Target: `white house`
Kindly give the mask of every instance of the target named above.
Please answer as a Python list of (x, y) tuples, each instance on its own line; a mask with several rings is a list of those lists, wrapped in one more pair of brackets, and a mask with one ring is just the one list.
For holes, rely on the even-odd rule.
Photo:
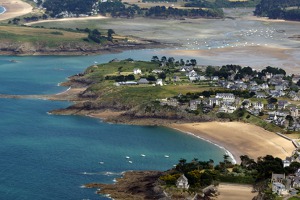
[(157, 79), (156, 84), (156, 85), (163, 86), (163, 82), (162, 79)]
[(235, 97), (234, 94), (230, 93), (217, 93), (216, 96), (216, 98), (223, 99), (223, 101), (228, 102), (234, 103), (233, 102), (235, 101)]
[(140, 74), (142, 73), (140, 69), (139, 68), (135, 68), (134, 67), (133, 72), (135, 75)]
[(198, 109), (198, 105), (201, 104), (201, 100), (197, 99), (199, 100), (190, 100), (190, 105), (189, 109), (193, 111), (197, 110)]
[(299, 117), (299, 112), (297, 108), (295, 107), (291, 107), (290, 110), (290, 115), (293, 117)]
[(262, 110), (264, 108), (264, 104), (261, 102), (254, 102), (253, 104), (253, 108), (258, 110)]
[(214, 105), (219, 106), (220, 104), (221, 103), (219, 98), (209, 98), (209, 105), (213, 106)]
[(184, 175), (184, 174), (180, 176), (177, 180), (176, 184), (177, 188), (184, 189), (188, 189), (189, 187), (188, 180)]
[(151, 72), (154, 73), (159, 74), (165, 72), (163, 70), (159, 69), (155, 69)]

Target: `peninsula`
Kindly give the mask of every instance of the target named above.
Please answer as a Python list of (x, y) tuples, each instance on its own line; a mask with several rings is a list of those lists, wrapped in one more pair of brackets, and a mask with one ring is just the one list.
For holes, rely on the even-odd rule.
[[(101, 118), (109, 122), (144, 125), (162, 125), (177, 129), (200, 137), (220, 145), (231, 152), (239, 163), (240, 155), (248, 155), (252, 157), (263, 156), (269, 153), (283, 159), (291, 154), (295, 148), (292, 142), (268, 131), (288, 133), (287, 137), (297, 138), (298, 133), (297, 118), (294, 113), (298, 108), (295, 99), (298, 94), (290, 89), (280, 90), (273, 90), (272, 80), (278, 80), (276, 73), (285, 73), (283, 70), (269, 67), (262, 71), (259, 76), (264, 76), (272, 71), (274, 75), (262, 82), (260, 78), (256, 79), (252, 77), (257, 73), (250, 68), (242, 68), (238, 66), (230, 65), (219, 67), (198, 66), (196, 60), (192, 59), (182, 63), (169, 58), (153, 56), (151, 62), (128, 60), (113, 60), (109, 63), (91, 66), (84, 73), (73, 76), (61, 85), (71, 87), (67, 92), (50, 97), (50, 99), (69, 99), (76, 103), (68, 108), (52, 111), (53, 114), (78, 114)], [(231, 80), (228, 68), (235, 68), (237, 76)], [(285, 91), (285, 94), (294, 94), (285, 96), (277, 97), (279, 91)], [(238, 76), (245, 76), (240, 80)], [(291, 87), (297, 87), (296, 83)], [(225, 141), (224, 138), (231, 138)], [(284, 79), (279, 79), (284, 82)]]
[[(69, 78), (62, 86), (70, 87), (67, 91), (56, 95), (1, 95), (1, 98), (43, 98), (53, 100), (64, 100), (73, 101), (73, 105), (67, 108), (51, 111), (51, 114), (85, 115), (100, 118), (108, 122), (129, 124), (166, 126), (211, 142), (225, 149), (228, 155), (224, 155), (224, 162), (220, 163), (214, 172), (211, 162), (193, 160), (190, 164), (183, 160), (168, 172), (130, 172), (125, 174), (125, 179), (119, 180), (115, 187), (101, 184), (90, 184), (86, 187), (101, 187), (103, 193), (110, 193), (118, 187), (128, 192), (115, 194), (114, 198), (132, 199), (132, 193), (140, 193), (137, 198), (164, 197), (166, 189), (172, 188), (177, 180), (186, 180), (181, 174), (185, 174), (194, 181), (193, 186), (207, 186), (217, 180), (233, 179), (238, 183), (252, 183), (260, 178), (270, 178), (270, 172), (294, 174), (296, 165), (292, 158), (297, 154), (298, 140), (300, 128), (298, 102), (300, 98), (299, 88), (300, 84), (300, 76), (295, 73), (290, 75), (283, 69), (271, 66), (243, 67), (237, 64), (227, 64), (230, 60), (215, 66), (204, 64), (192, 58), (176, 59), (170, 55), (200, 55), (206, 58), (217, 56), (224, 58), (237, 57), (236, 53), (243, 52), (248, 55), (272, 57), (271, 62), (276, 62), (280, 58), (283, 66), (288, 65), (288, 71), (297, 71), (297, 53), (292, 44), (300, 38), (294, 31), (283, 37), (287, 31), (272, 27), (267, 29), (232, 32), (230, 25), (225, 39), (214, 40), (209, 37), (217, 31), (209, 31), (200, 34), (201, 44), (197, 40), (196, 28), (184, 29), (175, 36), (168, 36), (180, 27), (199, 25), (203, 17), (233, 21), (234, 27), (238, 24), (235, 17), (226, 18), (221, 7), (227, 7), (224, 3), (220, 6), (211, 8), (208, 2), (189, 2), (188, 8), (157, 6), (141, 7), (133, 5), (124, 5), (120, 2), (104, 2), (91, 4), (92, 11), (82, 5), (80, 12), (67, 7), (62, 11), (56, 8), (62, 8), (61, 1), (46, 1), (47, 13), (19, 17), (12, 15), (13, 19), (8, 20), (6, 25), (0, 27), (1, 39), (0, 50), (2, 54), (17, 55), (85, 55), (118, 52), (123, 50), (168, 47), (175, 45), (185, 47), (179, 50), (174, 48), (165, 50), (159, 53), (159, 57), (154, 55), (149, 62), (130, 59), (122, 60), (114, 59), (108, 63), (90, 66), (83, 72)], [(110, 17), (94, 17), (93, 20), (100, 20), (104, 24), (98, 25), (98, 21), (85, 23), (85, 15), (95, 15), (99, 13)], [(144, 35), (145, 31), (152, 30), (152, 26), (143, 24), (147, 21), (156, 25), (153, 31)], [(274, 38), (284, 38), (284, 42), (277, 44), (272, 43)], [(192, 9), (201, 3), (205, 3), (207, 9)], [(128, 33), (128, 23), (136, 29), (133, 34)], [(239, 41), (250, 36), (251, 43)], [(253, 197), (246, 185), (247, 198)], [(13, 12), (3, 4), (8, 10), (2, 19)], [(162, 30), (166, 32), (159, 37), (155, 34)], [(132, 184), (139, 181), (144, 188)], [(119, 28), (124, 21), (128, 22), (127, 26)], [(183, 40), (181, 34), (192, 36)], [(288, 168), (282, 167), (283, 163), (292, 166)], [(160, 24), (156, 20), (167, 19)], [(70, 20), (65, 20), (66, 17), (75, 17)], [(107, 9), (112, 5), (116, 10)], [(272, 166), (266, 169), (259, 166)], [(121, 185), (127, 181), (127, 187)], [(263, 194), (266, 190), (257, 190)], [(251, 158), (258, 158), (257, 163)], [(161, 56), (164, 52), (169, 56)], [(233, 2), (236, 6), (241, 3)], [(52, 3), (59, 5), (52, 7)], [(232, 176), (239, 176), (235, 180)], [(159, 188), (165, 184), (166, 188)], [(236, 188), (227, 185), (227, 188)], [(40, 18), (44, 21), (37, 22)], [(268, 171), (265, 175), (262, 171)], [(192, 165), (192, 169), (187, 170)]]

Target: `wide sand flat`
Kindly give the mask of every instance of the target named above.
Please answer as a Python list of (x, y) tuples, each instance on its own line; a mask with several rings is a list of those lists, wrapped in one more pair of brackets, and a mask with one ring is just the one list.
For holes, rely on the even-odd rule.
[(30, 26), (36, 24), (47, 22), (59, 22), (72, 21), (76, 21), (93, 20), (97, 20), (109, 18), (104, 16), (98, 15), (98, 16), (84, 17), (79, 17), (69, 18), (55, 19), (51, 19), (43, 20), (32, 22), (27, 23), (24, 25)]
[(27, 3), (24, 2), (20, 0), (0, 0), (0, 5), (6, 8), (6, 12), (0, 15), (0, 21), (5, 20), (12, 18), (13, 18), (27, 14), (31, 12), (32, 10), (32, 6)]
[(175, 124), (170, 125), (171, 128), (174, 128), (184, 132), (191, 133), (202, 138), (212, 141), (212, 142), (224, 147), (233, 154), (238, 163), (240, 161), (239, 157), (242, 155), (247, 155), (256, 160), (256, 158), (260, 156), (271, 155), (283, 159), (287, 156), (290, 156), (295, 148), (291, 142), (279, 136), (274, 133), (267, 131), (259, 127), (249, 124), (242, 123), (238, 122), (208, 122), (204, 123), (197, 123)]
[(219, 185), (219, 189), (220, 195), (215, 199), (220, 200), (251, 200), (255, 195), (256, 197), (257, 193), (252, 193), (252, 186), (247, 185), (233, 184), (223, 184), (223, 183)]

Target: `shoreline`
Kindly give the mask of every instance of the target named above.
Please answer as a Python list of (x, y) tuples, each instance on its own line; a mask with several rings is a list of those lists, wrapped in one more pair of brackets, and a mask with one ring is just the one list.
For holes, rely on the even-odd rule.
[(225, 155), (228, 155), (231, 159), (233, 164), (241, 163), (241, 161), (239, 157), (237, 157), (225, 147), (208, 139), (202, 137), (191, 132), (186, 132), (181, 130), (177, 128), (174, 128), (168, 127), (174, 130), (176, 130), (182, 133), (190, 135), (199, 139), (207, 142), (216, 146), (221, 149), (225, 151)]
[(190, 134), (196, 137), (215, 144), (226, 151), (230, 152), (237, 163), (241, 163), (240, 156), (243, 155), (247, 155), (255, 160), (259, 157), (262, 156), (270, 155), (284, 159), (288, 156), (291, 156), (292, 152), (296, 149), (292, 142), (286, 139), (281, 137), (275, 133), (266, 130), (260, 127), (254, 125), (241, 122), (202, 122), (200, 123), (192, 123), (172, 124), (168, 127), (178, 130), (186, 134)]
[[(157, 125), (166, 127), (194, 137), (210, 143), (223, 150), (224, 150), (225, 154), (230, 156), (234, 164), (241, 162), (240, 157), (242, 155), (247, 155), (251, 158), (256, 159), (261, 156), (271, 155), (284, 159), (288, 156), (291, 156), (292, 152), (296, 149), (292, 142), (274, 133), (257, 126), (251, 124), (240, 122), (217, 122), (219, 121), (207, 122), (177, 123), (173, 121), (167, 121), (164, 123), (159, 119), (160, 124), (157, 123), (156, 119), (149, 118), (141, 121), (132, 119), (134, 120), (129, 123), (123, 122), (120, 123), (135, 125)], [(85, 111), (79, 110), (75, 109), (63, 109), (49, 113), (49, 114), (68, 115), (80, 115), (93, 118), (96, 118), (107, 123), (116, 123), (115, 119), (117, 119), (124, 114), (124, 111), (114, 111), (109, 109), (93, 110)], [(68, 87), (66, 90), (56, 94), (50, 95), (0, 95), (0, 98), (26, 98), (45, 99), (53, 101), (70, 101), (74, 103), (85, 101), (82, 99), (78, 98), (78, 94), (84, 91), (86, 88), (78, 88)]]
[(70, 21), (74, 21), (91, 20), (99, 20), (106, 19), (110, 18), (105, 16), (99, 15), (95, 16), (83, 17), (73, 17), (58, 19), (50, 19), (42, 20), (31, 22), (26, 23), (23, 25), (30, 26), (31, 26), (35, 24), (43, 23), (54, 22)]

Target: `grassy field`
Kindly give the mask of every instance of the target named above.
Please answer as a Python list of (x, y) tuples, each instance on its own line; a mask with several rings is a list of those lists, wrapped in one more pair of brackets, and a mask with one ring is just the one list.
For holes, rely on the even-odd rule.
[[(133, 74), (133, 69), (138, 68), (142, 70), (142, 75), (135, 75), (135, 81), (137, 81), (142, 77), (146, 77), (152, 74), (152, 70), (160, 68), (159, 67), (158, 63), (153, 62), (137, 61), (122, 61), (118, 62), (113, 62), (96, 66), (92, 66), (88, 68), (85, 72), (85, 78), (91, 80), (95, 83), (88, 89), (94, 93), (96, 93), (101, 96), (100, 100), (105, 102), (116, 101), (122, 103), (122, 104), (131, 106), (138, 105), (151, 101), (173, 97), (179, 94), (185, 94), (188, 92), (199, 92), (212, 89), (212, 87), (205, 85), (194, 84), (188, 81), (174, 82), (167, 82), (172, 79), (173, 73), (167, 74), (166, 80), (167, 84), (163, 86), (155, 86), (151, 84), (142, 85), (126, 86), (120, 86), (118, 87), (114, 86), (115, 80), (105, 80), (105, 76), (111, 76), (126, 75)], [(182, 79), (186, 76), (182, 73), (181, 77)]]
[(46, 46), (55, 46), (64, 43), (68, 42), (68, 43), (72, 42), (76, 43), (77, 42), (83, 42), (83, 39), (87, 37), (87, 34), (83, 33), (71, 32), (59, 30), (50, 29), (34, 28), (27, 27), (13, 26), (0, 26), (0, 40), (3, 42), (19, 42), (40, 43), (44, 43), (48, 45)]

